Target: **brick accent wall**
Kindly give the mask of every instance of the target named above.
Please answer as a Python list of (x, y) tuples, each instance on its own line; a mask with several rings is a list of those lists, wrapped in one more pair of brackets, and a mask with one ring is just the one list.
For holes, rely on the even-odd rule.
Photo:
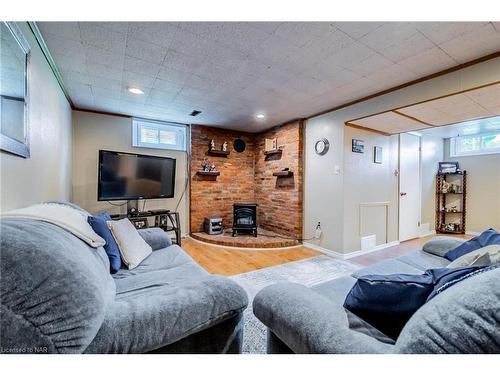
[[(198, 232), (203, 231), (203, 222), (205, 217), (212, 216), (222, 216), (226, 227), (232, 227), (232, 215), (233, 203), (240, 202), (255, 202), (254, 183), (254, 148), (253, 135), (216, 128), (212, 127), (193, 125), (191, 129), (191, 155), (190, 214), (190, 232)], [(196, 175), (197, 171), (201, 170), (201, 164), (206, 157), (210, 163), (215, 164), (220, 173), (216, 178)], [(215, 139), (216, 149), (220, 150), (221, 145), (224, 141), (228, 141), (228, 149), (230, 153), (228, 157), (208, 156), (210, 139)], [(239, 137), (246, 142), (246, 150), (240, 154), (233, 149), (233, 141)]]
[[(223, 217), (226, 228), (232, 227), (232, 213), (233, 203), (242, 202), (254, 202), (258, 204), (257, 220), (260, 227), (294, 238), (302, 238), (303, 183), (303, 121), (298, 121), (273, 128), (260, 134), (253, 134), (231, 131), (212, 127), (193, 125), (191, 132), (191, 147), (190, 222), (190, 233), (203, 231), (203, 221), (205, 217), (216, 215)], [(211, 177), (197, 176), (195, 172), (201, 169), (201, 164), (206, 157), (210, 163), (214, 162), (221, 174), (217, 178)], [(211, 138), (215, 140), (217, 150), (223, 142), (227, 141), (230, 154), (227, 158), (207, 155)], [(277, 138), (279, 146), (283, 147), (282, 155), (264, 156), (265, 138)], [(239, 137), (247, 143), (244, 153), (237, 153), (233, 148), (233, 140)], [(271, 174), (286, 167), (295, 173), (291, 178), (277, 178)]]
[[(302, 238), (303, 186), (303, 121), (298, 121), (273, 128), (268, 131), (257, 134), (255, 138), (255, 197), (258, 204), (258, 215), (259, 225), (264, 228), (280, 234), (297, 238)], [(264, 156), (266, 138), (277, 138), (278, 146), (283, 149), (282, 154)], [(271, 174), (288, 167), (294, 173), (293, 177), (276, 177)]]

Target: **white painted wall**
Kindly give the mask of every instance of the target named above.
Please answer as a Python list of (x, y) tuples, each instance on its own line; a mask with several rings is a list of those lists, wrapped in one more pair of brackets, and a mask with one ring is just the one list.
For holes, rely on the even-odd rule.
[(438, 163), (444, 160), (443, 144), (444, 140), (440, 136), (424, 135), (421, 138), (421, 200), (422, 204), (421, 219), (421, 227), (426, 229), (420, 234), (425, 235), (425, 231), (431, 231), (435, 230), (435, 222), (436, 208), (435, 203), (436, 185), (436, 175), (438, 168)]
[(30, 158), (26, 159), (1, 152), (0, 157), (0, 187), (0, 211), (8, 210), (22, 207), (35, 203), (50, 200), (64, 200), (69, 201), (71, 197), (71, 175), (72, 133), (71, 108), (58, 84), (27, 23), (18, 23), (31, 48), (31, 58), (29, 68), (29, 95)]
[(480, 232), (491, 227), (500, 230), (500, 154), (482, 155), (449, 158), (450, 139), (444, 140), (444, 155), (445, 161), (457, 161), (461, 169), (467, 171), (466, 232)]
[[(344, 145), (338, 142), (343, 142), (346, 121), (437, 97), (454, 93), (496, 81), (500, 81), (500, 57), (464, 69), (410, 86), (342, 109), (309, 119), (305, 124), (304, 205), (304, 238), (311, 237), (317, 222), (321, 220), (323, 235), (320, 241), (305, 241), (341, 254), (354, 251), (353, 242), (346, 235), (355, 231), (360, 225), (351, 214), (345, 212), (344, 202), (346, 190), (360, 190), (349, 194), (365, 197), (369, 192), (372, 181), (362, 177), (364, 184), (345, 184), (345, 168), (353, 168), (356, 174), (356, 166), (344, 165)], [(314, 155), (314, 144), (315, 140), (323, 137), (328, 138), (333, 144), (328, 154), (322, 157)], [(369, 199), (378, 200), (384, 200), (384, 196), (380, 194), (373, 194)], [(341, 170), (339, 176), (334, 173), (334, 166), (340, 164)], [(350, 202), (346, 205), (350, 207), (355, 202)], [(392, 184), (386, 188), (393, 189)]]
[[(98, 152), (101, 149), (177, 158), (176, 171), (175, 196), (170, 199), (147, 199), (145, 209), (169, 209), (174, 210), (180, 199), (186, 185), (187, 169), (187, 152), (132, 147), (132, 119), (123, 117), (91, 113), (80, 111), (73, 111), (73, 188), (73, 201), (93, 214), (105, 211), (112, 213), (126, 213), (126, 205), (117, 207), (107, 202), (97, 202)], [(183, 233), (188, 233), (188, 217), (189, 213), (188, 198), (189, 194), (187, 188), (178, 207), (181, 219), (181, 226)], [(121, 204), (123, 201), (117, 201), (113, 204)], [(139, 208), (142, 209), (142, 200)]]

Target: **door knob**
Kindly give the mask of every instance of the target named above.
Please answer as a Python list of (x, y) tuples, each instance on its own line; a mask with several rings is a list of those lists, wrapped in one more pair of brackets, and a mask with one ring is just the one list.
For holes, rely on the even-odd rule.
[(402, 192), (401, 191), (400, 196), (405, 196), (408, 194), (406, 192)]

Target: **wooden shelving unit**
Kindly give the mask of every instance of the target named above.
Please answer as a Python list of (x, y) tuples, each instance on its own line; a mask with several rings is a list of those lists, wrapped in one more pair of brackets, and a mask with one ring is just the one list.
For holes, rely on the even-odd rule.
[[(440, 174), (436, 174), (436, 232), (450, 234), (465, 234), (466, 228), (466, 202), (467, 174), (465, 170), (460, 173)], [(454, 190), (444, 191), (444, 187), (445, 183), (451, 184)], [(454, 212), (449, 206), (452, 202), (457, 204)], [(451, 202), (449, 197), (454, 197), (456, 199)]]
[(227, 157), (230, 153), (229, 151), (215, 150), (210, 150), (210, 148), (207, 152), (208, 155), (222, 157)]

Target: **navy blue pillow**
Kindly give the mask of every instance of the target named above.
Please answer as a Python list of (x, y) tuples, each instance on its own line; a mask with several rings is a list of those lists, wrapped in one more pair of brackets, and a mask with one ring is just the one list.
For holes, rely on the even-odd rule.
[(486, 246), (500, 244), (500, 233), (491, 228), (486, 230), (479, 235), (475, 237), (470, 240), (463, 243), (457, 247), (447, 252), (444, 256), (448, 260), (452, 261), (466, 254)]
[(431, 269), (420, 275), (401, 274), (385, 275), (367, 275), (359, 278), (348, 294), (343, 306), (347, 309), (392, 339), (396, 340), (404, 326), (414, 313), (427, 301), (434, 290), (454, 280), (459, 279), (468, 274), (484, 267), (475, 266), (451, 269), (445, 268)]
[(94, 231), (106, 241), (104, 248), (109, 259), (110, 265), (110, 272), (113, 274), (119, 271), (122, 264), (118, 245), (115, 240), (106, 222), (112, 220), (108, 213), (103, 213), (96, 217), (90, 216), (88, 218), (88, 222)]

